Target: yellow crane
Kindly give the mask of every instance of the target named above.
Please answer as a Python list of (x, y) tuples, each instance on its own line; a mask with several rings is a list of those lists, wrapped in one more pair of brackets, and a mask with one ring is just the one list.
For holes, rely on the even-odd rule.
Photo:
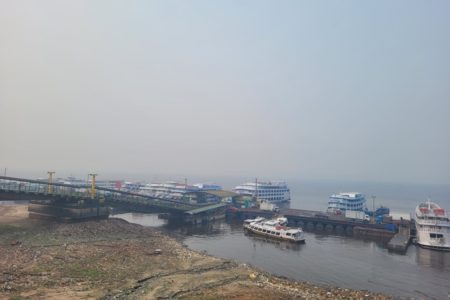
[(53, 178), (53, 174), (55, 174), (55, 172), (53, 171), (49, 171), (47, 172), (49, 176), (48, 177), (48, 192), (50, 195), (53, 191), (53, 184), (52, 186)]
[(96, 194), (95, 185), (95, 179), (98, 174), (94, 173), (92, 173), (88, 175), (92, 177), (91, 186), (91, 199), (95, 199)]

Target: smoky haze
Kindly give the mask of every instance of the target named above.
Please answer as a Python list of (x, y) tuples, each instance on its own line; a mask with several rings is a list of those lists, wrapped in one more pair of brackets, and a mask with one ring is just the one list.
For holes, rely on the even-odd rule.
[(389, 1), (326, 1), (34, 1), (3, 0), (0, 6), (0, 168), (7, 168), (10, 175), (44, 174), (49, 170), (65, 173), (86, 174), (91, 171), (107, 174), (190, 174), (207, 176), (237, 176), (280, 178), (329, 178), (411, 182), (450, 183), (450, 34), (449, 1)]

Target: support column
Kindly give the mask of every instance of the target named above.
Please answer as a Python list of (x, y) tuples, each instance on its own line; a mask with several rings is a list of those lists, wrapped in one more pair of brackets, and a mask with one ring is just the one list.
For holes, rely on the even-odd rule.
[(88, 175), (92, 177), (91, 192), (91, 199), (95, 199), (96, 194), (95, 183), (95, 179), (98, 174), (92, 173)]
[(55, 172), (53, 171), (49, 171), (47, 172), (49, 176), (48, 177), (48, 193), (51, 194), (52, 194), (53, 190), (53, 184), (52, 186), (53, 178), (53, 174), (55, 174)]

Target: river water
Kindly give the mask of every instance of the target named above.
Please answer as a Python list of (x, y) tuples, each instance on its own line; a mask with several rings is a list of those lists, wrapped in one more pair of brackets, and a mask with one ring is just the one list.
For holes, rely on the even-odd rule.
[[(202, 226), (188, 227), (173, 227), (153, 214), (128, 213), (115, 215), (131, 222), (177, 232), (184, 237), (184, 243), (192, 249), (206, 252), (215, 256), (251, 264), (274, 274), (312, 283), (367, 290), (386, 293), (394, 296), (433, 299), (447, 299), (450, 292), (450, 252), (441, 252), (410, 246), (405, 255), (389, 252), (381, 243), (371, 240), (363, 240), (343, 235), (306, 232), (306, 243), (299, 245), (265, 239), (252, 235), (245, 235), (240, 222), (232, 221), (222, 221)], [(411, 212), (419, 202), (429, 197), (448, 210), (450, 210), (450, 186), (405, 186), (387, 185), (379, 186), (371, 184), (361, 184), (350, 189), (360, 191), (368, 195), (376, 195), (375, 206), (382, 204), (389, 207), (395, 212)], [(292, 200), (291, 208), (325, 210), (329, 194), (341, 191), (349, 191), (350, 187), (337, 183), (304, 182), (298, 186), (291, 185)]]

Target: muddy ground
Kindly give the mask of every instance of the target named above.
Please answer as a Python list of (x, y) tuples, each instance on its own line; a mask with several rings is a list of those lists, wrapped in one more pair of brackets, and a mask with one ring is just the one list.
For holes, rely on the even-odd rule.
[(118, 219), (113, 219), (69, 224), (31, 220), (27, 218), (26, 208), (18, 206), (1, 206), (0, 211), (0, 299), (391, 299), (384, 295), (333, 287), (327, 287), (292, 281), (268, 274), (250, 266), (233, 261), (220, 259), (188, 249), (175, 239), (165, 235), (156, 229), (144, 227)]

